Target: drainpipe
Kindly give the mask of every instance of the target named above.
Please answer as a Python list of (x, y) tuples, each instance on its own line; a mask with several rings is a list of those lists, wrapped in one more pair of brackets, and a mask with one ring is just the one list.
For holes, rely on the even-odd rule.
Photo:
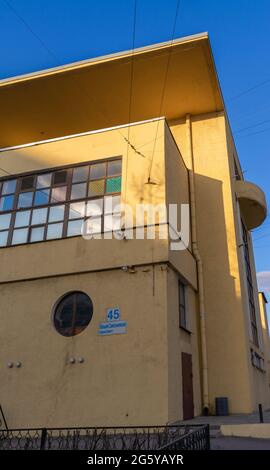
[(192, 250), (197, 264), (198, 286), (199, 304), (200, 326), (201, 349), (202, 361), (202, 368), (203, 378), (202, 382), (203, 394), (203, 411), (205, 415), (208, 415), (209, 407), (208, 373), (207, 357), (206, 336), (205, 306), (203, 270), (203, 262), (198, 248), (197, 237), (196, 209), (195, 196), (194, 162), (192, 141), (191, 118), (188, 113), (186, 116), (187, 144), (189, 161), (189, 181), (190, 195), (191, 217), (191, 226)]

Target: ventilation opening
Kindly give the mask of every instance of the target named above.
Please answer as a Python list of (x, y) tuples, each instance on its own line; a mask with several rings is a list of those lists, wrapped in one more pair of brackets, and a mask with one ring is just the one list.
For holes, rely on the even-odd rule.
[(35, 177), (33, 176), (27, 176), (29, 177), (24, 177), (21, 181), (21, 191), (28, 190), (30, 190), (34, 188)]
[(54, 175), (53, 180), (53, 184), (56, 185), (61, 184), (65, 184), (67, 181), (67, 171), (57, 171)]

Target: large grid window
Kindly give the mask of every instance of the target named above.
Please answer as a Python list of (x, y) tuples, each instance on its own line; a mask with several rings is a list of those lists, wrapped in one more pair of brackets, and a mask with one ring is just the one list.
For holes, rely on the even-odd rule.
[(111, 160), (73, 166), (31, 175), (24, 175), (14, 178), (0, 180), (0, 247), (50, 240), (80, 235), (82, 224), (87, 218), (91, 217), (91, 233), (117, 229), (116, 225), (120, 225), (120, 213), (118, 218), (112, 217), (114, 207), (120, 203), (121, 183), (121, 159), (113, 159)]
[(242, 230), (243, 238), (244, 256), (246, 269), (247, 283), (248, 294), (251, 322), (252, 335), (253, 343), (259, 348), (258, 331), (257, 327), (256, 314), (255, 299), (253, 285), (251, 266), (250, 259), (248, 239), (248, 232), (242, 220)]

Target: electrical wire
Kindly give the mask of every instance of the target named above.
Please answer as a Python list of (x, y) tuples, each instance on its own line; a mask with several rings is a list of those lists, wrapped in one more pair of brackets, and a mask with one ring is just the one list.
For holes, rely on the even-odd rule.
[(257, 127), (266, 123), (270, 122), (270, 119), (268, 119), (263, 121), (262, 121), (258, 123), (245, 127), (234, 131), (234, 135), (236, 133), (242, 132), (249, 129), (254, 129), (252, 128)]
[(128, 136), (124, 139), (127, 143), (126, 169), (125, 188), (125, 199), (127, 203), (126, 197), (127, 187), (128, 164), (129, 150), (130, 145), (132, 145), (132, 149), (136, 151), (137, 152), (135, 148), (130, 142), (130, 131), (132, 103), (133, 86), (134, 74), (134, 53), (135, 47), (136, 27), (137, 5), (137, 0), (134, 0), (133, 23), (132, 46), (132, 55), (131, 59), (130, 76), (130, 85), (129, 98), (128, 121)]
[(236, 138), (240, 139), (243, 138), (251, 136), (260, 134), (266, 132), (270, 130), (270, 127), (269, 127), (267, 128), (266, 128), (262, 130), (255, 132), (249, 133), (245, 135), (236, 136)]
[[(161, 95), (161, 99), (158, 118), (162, 115), (162, 111), (167, 83), (168, 75), (171, 59), (173, 47), (173, 43), (174, 39), (178, 16), (180, 4), (180, 0), (177, 0), (176, 10), (175, 13), (172, 32), (170, 47), (170, 51), (168, 57), (163, 86)], [(153, 164), (154, 156), (155, 152), (160, 120), (158, 120), (153, 147), (152, 156), (149, 170), (148, 183), (152, 182), (151, 181), (151, 175)]]
[[(61, 58), (58, 57), (46, 44), (40, 37), (23, 17), (18, 12), (10, 3), (8, 0), (2, 0), (10, 9), (13, 13), (24, 25), (39, 42), (44, 49), (58, 62), (62, 62)], [(77, 89), (85, 96), (89, 99), (94, 106), (97, 112), (107, 121), (108, 125), (107, 127), (110, 127), (110, 121), (106, 115), (94, 101), (92, 96), (89, 95), (84, 88), (83, 88), (77, 83), (75, 79), (74, 79)], [(116, 129), (117, 131), (129, 146), (133, 146), (126, 138), (124, 134), (118, 129)], [(89, 120), (89, 115), (84, 107), (82, 110)], [(140, 152), (135, 152), (140, 156), (147, 158)], [(136, 14), (136, 9), (133, 13)], [(134, 26), (135, 24), (135, 18), (134, 20)], [(135, 4), (136, 2), (138, 0), (135, 0)], [(134, 49), (133, 54), (134, 56)]]
[(265, 234), (253, 239), (254, 242), (263, 238), (265, 238), (269, 237), (270, 239), (270, 233), (266, 233), (268, 234)]
[(232, 97), (228, 99), (228, 102), (230, 102), (238, 99), (245, 95), (250, 93), (259, 88), (269, 83), (270, 83), (270, 79), (267, 79), (247, 89)]

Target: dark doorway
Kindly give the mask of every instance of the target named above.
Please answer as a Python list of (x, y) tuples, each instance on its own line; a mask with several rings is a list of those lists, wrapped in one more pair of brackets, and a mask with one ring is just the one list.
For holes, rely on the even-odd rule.
[(194, 418), (194, 412), (193, 389), (193, 385), (192, 362), (192, 354), (182, 353), (182, 382), (183, 404), (183, 420)]

